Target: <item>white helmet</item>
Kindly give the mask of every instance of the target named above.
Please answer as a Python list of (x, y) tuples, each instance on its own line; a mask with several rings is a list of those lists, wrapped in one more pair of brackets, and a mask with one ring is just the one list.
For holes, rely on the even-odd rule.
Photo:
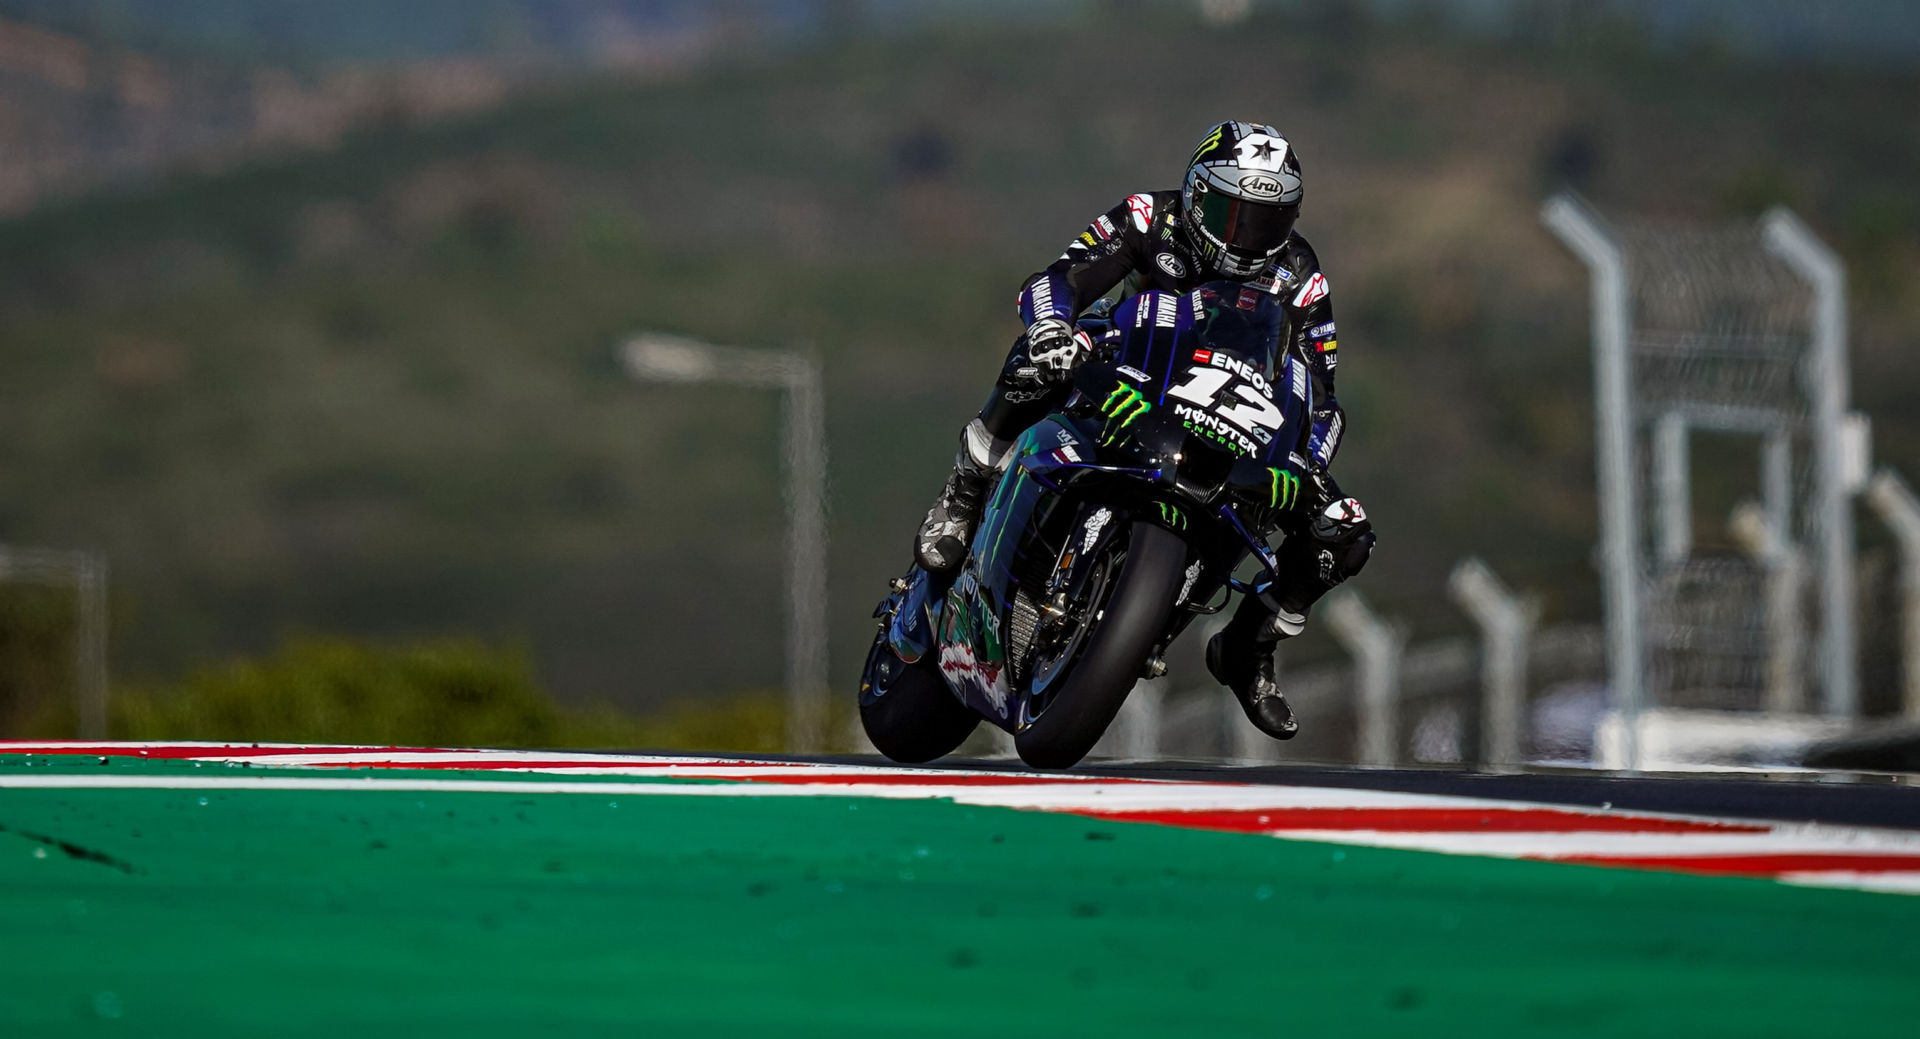
[(1301, 168), (1290, 142), (1270, 126), (1234, 121), (1218, 124), (1202, 139), (1189, 164), (1182, 188), (1182, 215), (1186, 234), (1197, 256), (1217, 274), (1236, 279), (1254, 278), (1279, 253), (1291, 233), (1303, 195)]

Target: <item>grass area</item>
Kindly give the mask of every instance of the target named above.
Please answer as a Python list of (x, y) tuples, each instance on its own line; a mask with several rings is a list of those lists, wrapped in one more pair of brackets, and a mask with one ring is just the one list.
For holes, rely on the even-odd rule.
[[(590, 84), (455, 124), (375, 129), (337, 150), (68, 203), (0, 226), (0, 484), (0, 540), (105, 548), (112, 558), (116, 671), (149, 682), (310, 629), (413, 640), (451, 635), (529, 646), (542, 681), (569, 701), (645, 709), (696, 690), (765, 688), (779, 676), (777, 407), (764, 393), (632, 386), (614, 366), (612, 346), (634, 329), (663, 328), (745, 345), (810, 345), (825, 357), (834, 474), (831, 632), (842, 680), (858, 665), (871, 601), (905, 557), (909, 532), (1013, 331), (1012, 289), (1090, 217), (1129, 192), (1170, 184), (1199, 129), (1225, 115), (1276, 120), (1299, 142), (1310, 179), (1304, 229), (1327, 262), (1340, 316), (1350, 433), (1338, 470), (1383, 532), (1365, 592), (1428, 629), (1465, 623), (1431, 606), (1454, 559), (1477, 551), (1516, 584), (1552, 589), (1554, 617), (1593, 616), (1591, 459), (1583, 275), (1534, 221), (1540, 195), (1569, 179), (1606, 205), (1704, 218), (1791, 202), (1840, 246), (1855, 270), (1856, 384), (1883, 459), (1920, 469), (1920, 432), (1903, 398), (1920, 372), (1906, 345), (1920, 326), (1920, 215), (1906, 189), (1920, 174), (1912, 75), (1635, 51), (1525, 52), (1264, 12), (1233, 32), (1207, 31), (1175, 12), (1140, 10), (1093, 25), (952, 31), (849, 42), (819, 54), (712, 68), (666, 85)], [(1153, 57), (1097, 76), (1149, 39)], [(56, 681), (45, 667), (4, 680), (21, 687)]]
[[(926, 801), (833, 798), (233, 790), (14, 789), (0, 814), (0, 925), (26, 951), (0, 979), (0, 1016), (33, 1034), (88, 1034), (109, 1028), (165, 1036), (264, 1028), (283, 1035), (334, 1035), (343, 1027), (433, 1035), (506, 1035), (634, 1025), (698, 1034), (949, 1035), (1036, 1031), (1107, 1035), (1341, 1033), (1372, 1035), (1906, 1035), (1911, 1027), (1920, 900), (1772, 884), (1326, 845)], [(236, 768), (176, 762), (28, 760), (0, 758), (0, 772), (165, 778), (240, 774)]]

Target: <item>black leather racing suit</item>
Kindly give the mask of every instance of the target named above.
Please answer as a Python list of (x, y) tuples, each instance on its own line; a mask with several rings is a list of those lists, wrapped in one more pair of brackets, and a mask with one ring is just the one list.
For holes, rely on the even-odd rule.
[[(1290, 349), (1305, 361), (1310, 375), (1310, 426), (1302, 454), (1309, 461), (1313, 495), (1296, 521), (1281, 528), (1288, 535), (1278, 551), (1283, 580), (1259, 596), (1245, 596), (1228, 629), (1232, 636), (1264, 643), (1298, 631), (1308, 608), (1327, 591), (1362, 569), (1375, 539), (1359, 503), (1344, 496), (1327, 471), (1341, 441), (1345, 420), (1335, 394), (1337, 342), (1327, 280), (1307, 239), (1294, 232), (1269, 268), (1246, 284), (1283, 298), (1287, 320), (1273, 349)], [(1183, 293), (1217, 277), (1201, 269), (1180, 226), (1180, 192), (1162, 191), (1131, 196), (1090, 224), (1054, 263), (1027, 280), (1018, 297), (1019, 315), (1026, 326), (1048, 316), (1071, 320), (1118, 286), (1123, 298), (1148, 289)], [(979, 419), (996, 442), (1009, 442), (1064, 401), (1066, 387), (1048, 387), (1034, 377), (1023, 336), (1016, 342)]]

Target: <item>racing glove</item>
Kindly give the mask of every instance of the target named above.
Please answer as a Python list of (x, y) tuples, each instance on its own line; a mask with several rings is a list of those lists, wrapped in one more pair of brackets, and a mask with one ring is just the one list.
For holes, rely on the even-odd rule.
[(1091, 339), (1065, 320), (1057, 317), (1046, 317), (1035, 321), (1027, 330), (1027, 357), (1038, 381), (1055, 385), (1068, 381), (1076, 369), (1091, 354)]

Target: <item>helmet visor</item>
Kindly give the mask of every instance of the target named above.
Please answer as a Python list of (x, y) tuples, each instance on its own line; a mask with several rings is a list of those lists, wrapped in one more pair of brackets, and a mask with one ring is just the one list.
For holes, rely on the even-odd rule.
[(1285, 243), (1297, 217), (1298, 207), (1294, 205), (1280, 205), (1236, 198), (1219, 191), (1210, 191), (1199, 201), (1199, 217), (1204, 233), (1227, 250), (1237, 254), (1262, 257), (1272, 255)]

